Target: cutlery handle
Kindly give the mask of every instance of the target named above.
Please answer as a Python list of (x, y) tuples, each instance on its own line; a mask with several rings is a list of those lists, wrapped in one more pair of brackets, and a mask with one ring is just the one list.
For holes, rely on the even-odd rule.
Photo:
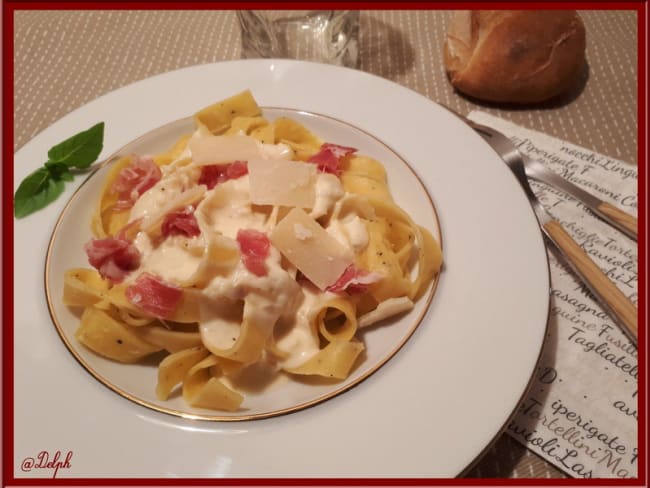
[(590, 289), (608, 310), (612, 316), (621, 326), (636, 346), (638, 328), (637, 324), (638, 314), (636, 307), (603, 272), (591, 259), (583, 249), (564, 229), (556, 220), (550, 220), (542, 225), (547, 235), (556, 245)]
[(632, 233), (633, 233), (635, 240), (638, 235), (638, 223), (637, 218), (606, 202), (602, 202), (598, 207), (598, 210), (603, 214), (616, 222)]

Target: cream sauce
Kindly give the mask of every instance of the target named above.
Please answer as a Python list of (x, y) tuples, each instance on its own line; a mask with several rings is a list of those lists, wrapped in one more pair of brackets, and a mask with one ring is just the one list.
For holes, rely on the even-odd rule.
[(229, 238), (235, 239), (239, 229), (252, 229), (261, 231), (265, 230), (266, 215), (254, 210), (251, 202), (249, 178), (245, 175), (239, 178), (227, 181), (218, 185), (207, 193), (205, 199), (197, 206), (197, 212), (200, 216), (199, 224), (205, 225)]
[(313, 208), (309, 214), (312, 218), (317, 219), (328, 214), (338, 200), (342, 198), (345, 194), (339, 179), (334, 175), (326, 173), (320, 173), (317, 177), (315, 185), (315, 200)]
[[(237, 265), (229, 275), (215, 277), (201, 293), (209, 301), (219, 303), (226, 299), (231, 302), (244, 300), (243, 313), (238, 323), (245, 320), (257, 327), (266, 337), (270, 336), (277, 321), (284, 316), (293, 316), (296, 312), (302, 289), (289, 273), (281, 267), (281, 258), (278, 250), (272, 249), (271, 254), (265, 262), (269, 272), (264, 276), (257, 276), (246, 269), (241, 262)], [(206, 307), (201, 309), (201, 317), (200, 332), (207, 349), (219, 348), (219, 344), (230, 343), (233, 336), (237, 338), (239, 333), (233, 334), (230, 327), (223, 324), (224, 309)], [(212, 316), (203, 315), (206, 310), (212, 311)], [(223, 326), (223, 331), (219, 330)]]
[(197, 269), (202, 259), (205, 245), (202, 237), (189, 238), (179, 235), (168, 237), (156, 245), (150, 236), (144, 232), (139, 232), (133, 243), (141, 253), (140, 272), (147, 272), (158, 276), (165, 281), (171, 283), (178, 283), (187, 280)]
[(335, 238), (349, 250), (356, 254), (362, 252), (368, 244), (369, 240), (369, 236), (364, 221), (356, 215), (353, 216), (349, 215), (342, 220), (332, 218), (325, 228), (327, 232)]
[(130, 222), (140, 218), (145, 218), (156, 213), (163, 207), (167, 205), (189, 188), (196, 185), (200, 174), (200, 170), (192, 166), (185, 166), (183, 167), (175, 168), (166, 175), (164, 173), (162, 178), (148, 190), (141, 195), (132, 207), (129, 219)]
[(317, 332), (314, 325), (316, 306), (318, 302), (322, 300), (322, 294), (310, 287), (302, 287), (302, 300), (292, 319), (283, 324), (279, 327), (281, 336), (276, 337), (276, 345), (282, 351), (289, 355), (281, 361), (281, 365), (286, 368), (293, 368), (302, 364), (316, 354), (319, 350), (319, 340)]
[[(201, 291), (199, 332), (205, 347), (215, 352), (231, 348), (239, 337), (242, 320), (250, 321), (268, 337), (276, 331), (276, 346), (287, 355), (275, 367), (297, 367), (320, 351), (318, 334), (314, 325), (314, 314), (319, 310), (318, 303), (330, 296), (310, 286), (302, 286), (295, 281), (295, 270), (284, 262), (279, 251), (271, 246), (270, 256), (264, 261), (269, 272), (264, 276), (253, 275), (240, 261), (225, 272), (212, 278)], [(244, 176), (219, 184), (204, 194), (194, 213), (202, 233), (196, 238), (175, 236), (164, 239), (153, 237), (142, 231), (134, 241), (142, 256), (140, 271), (150, 272), (173, 284), (185, 281), (197, 270), (205, 252), (205, 235), (219, 234), (235, 241), (239, 229), (254, 229), (269, 233), (276, 220), (251, 203), (249, 176)], [(368, 236), (364, 223), (355, 212), (346, 212), (344, 219), (338, 219), (334, 208), (346, 195), (338, 178), (330, 174), (318, 174), (315, 183), (315, 202), (310, 214), (314, 219), (331, 215), (325, 229), (349, 249), (358, 252), (368, 244)], [(187, 164), (192, 152), (186, 148), (175, 161), (163, 168), (163, 178), (140, 197), (131, 211), (130, 220), (154, 215), (189, 188), (197, 184), (201, 169), (192, 163)], [(274, 145), (257, 143), (264, 158), (272, 159), (289, 159), (292, 150), (284, 144)], [(197, 129), (191, 138), (199, 139), (208, 135)]]

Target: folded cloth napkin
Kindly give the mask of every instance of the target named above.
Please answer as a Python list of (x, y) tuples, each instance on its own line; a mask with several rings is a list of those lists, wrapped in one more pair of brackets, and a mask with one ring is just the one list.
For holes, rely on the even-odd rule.
[[(558, 254), (549, 248), (551, 287), (550, 315), (547, 336), (531, 388), (506, 430), (509, 435), (574, 478), (636, 478), (638, 437), (637, 391), (638, 377), (637, 350), (603, 310)], [(500, 131), (511, 138), (520, 151), (541, 162), (548, 168), (598, 197), (633, 215), (637, 215), (637, 167), (541, 133), (526, 129), (486, 113), (475, 110), (468, 118)], [(631, 301), (637, 304), (638, 260), (637, 243), (594, 216), (580, 203), (562, 191), (531, 180), (531, 187), (542, 203)]]

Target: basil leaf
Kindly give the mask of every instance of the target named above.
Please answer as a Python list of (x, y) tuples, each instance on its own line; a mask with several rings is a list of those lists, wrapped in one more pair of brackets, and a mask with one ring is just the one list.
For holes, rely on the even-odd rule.
[(43, 208), (57, 198), (63, 191), (65, 181), (73, 181), (74, 177), (69, 168), (87, 169), (97, 158), (103, 147), (104, 122), (100, 122), (88, 129), (77, 134), (54, 146), (48, 152), (48, 161), (41, 167), (26, 177), (20, 184), (14, 196), (14, 214), (16, 218), (21, 218)]
[(82, 169), (87, 168), (99, 155), (103, 147), (104, 122), (100, 122), (87, 130), (79, 133), (52, 147), (48, 152), (48, 157), (50, 162), (62, 163), (70, 167), (74, 167)]
[(51, 172), (45, 167), (41, 167), (32, 173), (21, 182), (14, 196), (14, 214), (17, 218), (21, 218), (41, 209), (53, 201), (63, 192), (64, 186), (63, 181), (52, 176)]
[(47, 168), (51, 175), (55, 180), (61, 180), (69, 182), (75, 180), (68, 166), (63, 163), (59, 162), (53, 162), (49, 161), (43, 165)]

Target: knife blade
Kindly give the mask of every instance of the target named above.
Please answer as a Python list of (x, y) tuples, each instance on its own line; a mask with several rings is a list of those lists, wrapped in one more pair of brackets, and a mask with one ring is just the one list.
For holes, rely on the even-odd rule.
[(546, 168), (542, 163), (529, 157), (522, 153), (525, 172), (528, 177), (555, 187), (567, 193), (582, 202), (591, 212), (635, 241), (638, 239), (638, 223), (637, 218), (610, 204), (600, 199)]

